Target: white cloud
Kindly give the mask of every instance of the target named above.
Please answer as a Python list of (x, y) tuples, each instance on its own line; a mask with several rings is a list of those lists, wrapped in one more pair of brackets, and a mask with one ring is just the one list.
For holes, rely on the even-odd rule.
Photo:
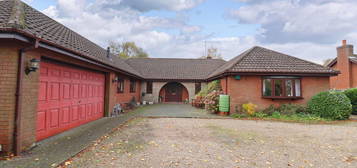
[[(320, 0), (309, 1), (305, 0), (294, 0), (290, 1), (280, 0), (269, 1), (265, 0), (244, 0), (249, 4), (231, 12), (232, 16), (244, 23), (262, 24), (262, 28), (257, 36), (229, 37), (214, 37), (210, 34), (202, 34), (203, 27), (186, 24), (188, 16), (178, 14), (177, 18), (167, 18), (156, 16), (148, 16), (142, 15), (142, 11), (157, 10), (171, 10), (176, 11), (191, 8), (204, 0), (170, 0), (171, 7), (168, 7), (166, 1), (143, 0), (141, 5), (151, 2), (157, 4), (146, 8), (132, 5), (139, 4), (129, 0), (98, 0), (90, 4), (84, 0), (58, 0), (58, 4), (47, 8), (43, 12), (103, 47), (107, 46), (109, 41), (133, 41), (149, 53), (151, 57), (197, 58), (202, 56), (205, 48), (204, 41), (208, 41), (208, 47), (216, 47), (223, 58), (227, 60), (256, 45), (262, 46), (301, 58), (320, 63), (325, 59), (336, 56), (336, 47), (342, 38), (357, 39), (357, 30), (349, 30), (357, 23), (353, 22), (355, 15), (354, 10), (342, 11), (348, 2), (343, 0), (335, 2), (327, 1), (320, 4)], [(326, 38), (318, 38), (321, 36)]]
[(122, 5), (127, 6), (134, 9), (141, 11), (160, 10), (170, 10), (179, 11), (189, 9), (194, 7), (203, 2), (205, 0), (122, 0)]
[(261, 39), (268, 43), (307, 42), (305, 41), (320, 43), (328, 43), (330, 44), (335, 42), (348, 33), (352, 32), (356, 32), (357, 22), (353, 22), (357, 19), (357, 10), (351, 10), (357, 8), (357, 1), (339, 0), (269, 0), (244, 0), (247, 4), (236, 10), (231, 10), (231, 16), (242, 23), (255, 24), (261, 24), (263, 30), (265, 31), (262, 35)]

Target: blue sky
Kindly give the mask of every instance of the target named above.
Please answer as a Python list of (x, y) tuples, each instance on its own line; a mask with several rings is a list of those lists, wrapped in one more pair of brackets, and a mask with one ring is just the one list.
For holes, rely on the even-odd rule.
[(357, 43), (357, 23), (352, 21), (357, 19), (357, 10), (346, 10), (357, 8), (357, 2), (344, 0), (210, 0), (87, 0), (25, 0), (28, 4), (105, 48), (112, 41), (116, 42), (133, 41), (149, 53), (150, 57), (163, 57), (196, 58), (200, 57), (205, 53), (204, 42), (209, 43), (209, 47), (217, 48), (220, 55), (225, 59), (230, 59), (244, 51), (256, 45), (265, 47), (298, 57), (319, 63), (336, 56), (335, 48), (340, 44), (342, 39), (347, 39), (349, 43)]

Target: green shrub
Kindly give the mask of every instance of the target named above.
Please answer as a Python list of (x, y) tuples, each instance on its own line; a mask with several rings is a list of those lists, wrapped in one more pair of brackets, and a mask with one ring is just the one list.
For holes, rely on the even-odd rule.
[(282, 117), (281, 116), (280, 112), (276, 111), (272, 113), (272, 117), (275, 118), (276, 118), (278, 119)]
[(262, 111), (264, 113), (270, 116), (273, 114), (274, 111), (275, 113), (276, 109), (274, 105), (270, 105), (270, 106)]
[(262, 112), (258, 112), (254, 113), (254, 116), (252, 117), (263, 118), (264, 118), (268, 116), (268, 115)]
[(352, 89), (345, 90), (344, 93), (350, 100), (352, 105), (353, 110), (352, 111), (353, 114), (357, 114), (357, 88), (350, 88)]
[(350, 115), (352, 110), (352, 106), (350, 101), (349, 99), (344, 93), (335, 91), (325, 91), (327, 92), (322, 92), (312, 97), (312, 98), (308, 103), (308, 110), (310, 113), (319, 117), (335, 120), (341, 120), (348, 119)]
[(204, 87), (201, 90), (196, 96), (204, 97), (208, 95), (210, 93), (214, 91), (219, 91), (223, 90), (221, 88), (220, 80), (217, 80), (213, 81), (209, 83)]
[(276, 109), (276, 110), (280, 112), (280, 114), (285, 115), (291, 115), (301, 113), (306, 113), (306, 108), (304, 106), (295, 104), (282, 104), (281, 106)]
[(302, 114), (307, 113), (306, 107), (302, 106), (303, 105), (291, 104), (283, 104), (276, 108), (274, 105), (271, 105), (267, 108), (262, 111), (264, 113), (270, 116), (274, 113), (272, 112), (278, 112), (282, 115), (290, 115), (304, 113)]

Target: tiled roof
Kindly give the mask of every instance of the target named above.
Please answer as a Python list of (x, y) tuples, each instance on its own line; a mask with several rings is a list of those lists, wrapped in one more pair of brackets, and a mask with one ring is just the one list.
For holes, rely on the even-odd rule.
[(304, 60), (291, 56), (271, 50), (261, 47), (255, 46), (238, 56), (234, 58), (218, 69), (209, 76), (212, 77), (219, 75), (223, 73), (281, 73), (318, 74), (336, 74), (339, 72), (327, 67)]
[(222, 65), (226, 63), (226, 61), (219, 59), (182, 59), (160, 58), (138, 58), (134, 59), (128, 59), (127, 62), (129, 65), (136, 69), (147, 79), (172, 79), (193, 80), (191, 79), (198, 80), (203, 80), (208, 78), (209, 74), (215, 70)]
[(101, 47), (94, 43), (68, 28), (47, 16), (24, 3), (18, 0), (0, 0), (0, 28), (11, 28), (22, 31), (31, 35), (33, 35), (39, 38), (43, 41), (47, 42), (51, 44), (60, 46), (64, 48), (95, 60), (107, 65), (113, 66), (132, 74), (137, 76), (141, 76), (138, 72), (125, 63), (125, 61), (114, 56), (112, 56), (112, 60), (107, 57), (107, 51)]
[[(350, 62), (357, 64), (357, 55), (354, 55), (352, 56), (349, 57)], [(337, 64), (337, 58), (335, 58), (329, 62), (326, 66), (328, 67), (332, 67), (336, 62)]]

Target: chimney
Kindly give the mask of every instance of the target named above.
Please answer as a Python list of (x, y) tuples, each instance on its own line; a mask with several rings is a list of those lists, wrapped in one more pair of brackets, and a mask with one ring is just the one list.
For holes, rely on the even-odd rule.
[(346, 40), (343, 40), (342, 42), (342, 46), (338, 47), (337, 48), (337, 65), (336, 69), (338, 69), (341, 73), (338, 77), (339, 84), (338, 85), (338, 89), (346, 89), (351, 87), (352, 85), (351, 64), (349, 58), (350, 57), (354, 55), (353, 52), (353, 45), (349, 45)]
[(107, 58), (111, 60), (112, 60), (112, 58), (110, 52), (110, 47), (107, 47)]

